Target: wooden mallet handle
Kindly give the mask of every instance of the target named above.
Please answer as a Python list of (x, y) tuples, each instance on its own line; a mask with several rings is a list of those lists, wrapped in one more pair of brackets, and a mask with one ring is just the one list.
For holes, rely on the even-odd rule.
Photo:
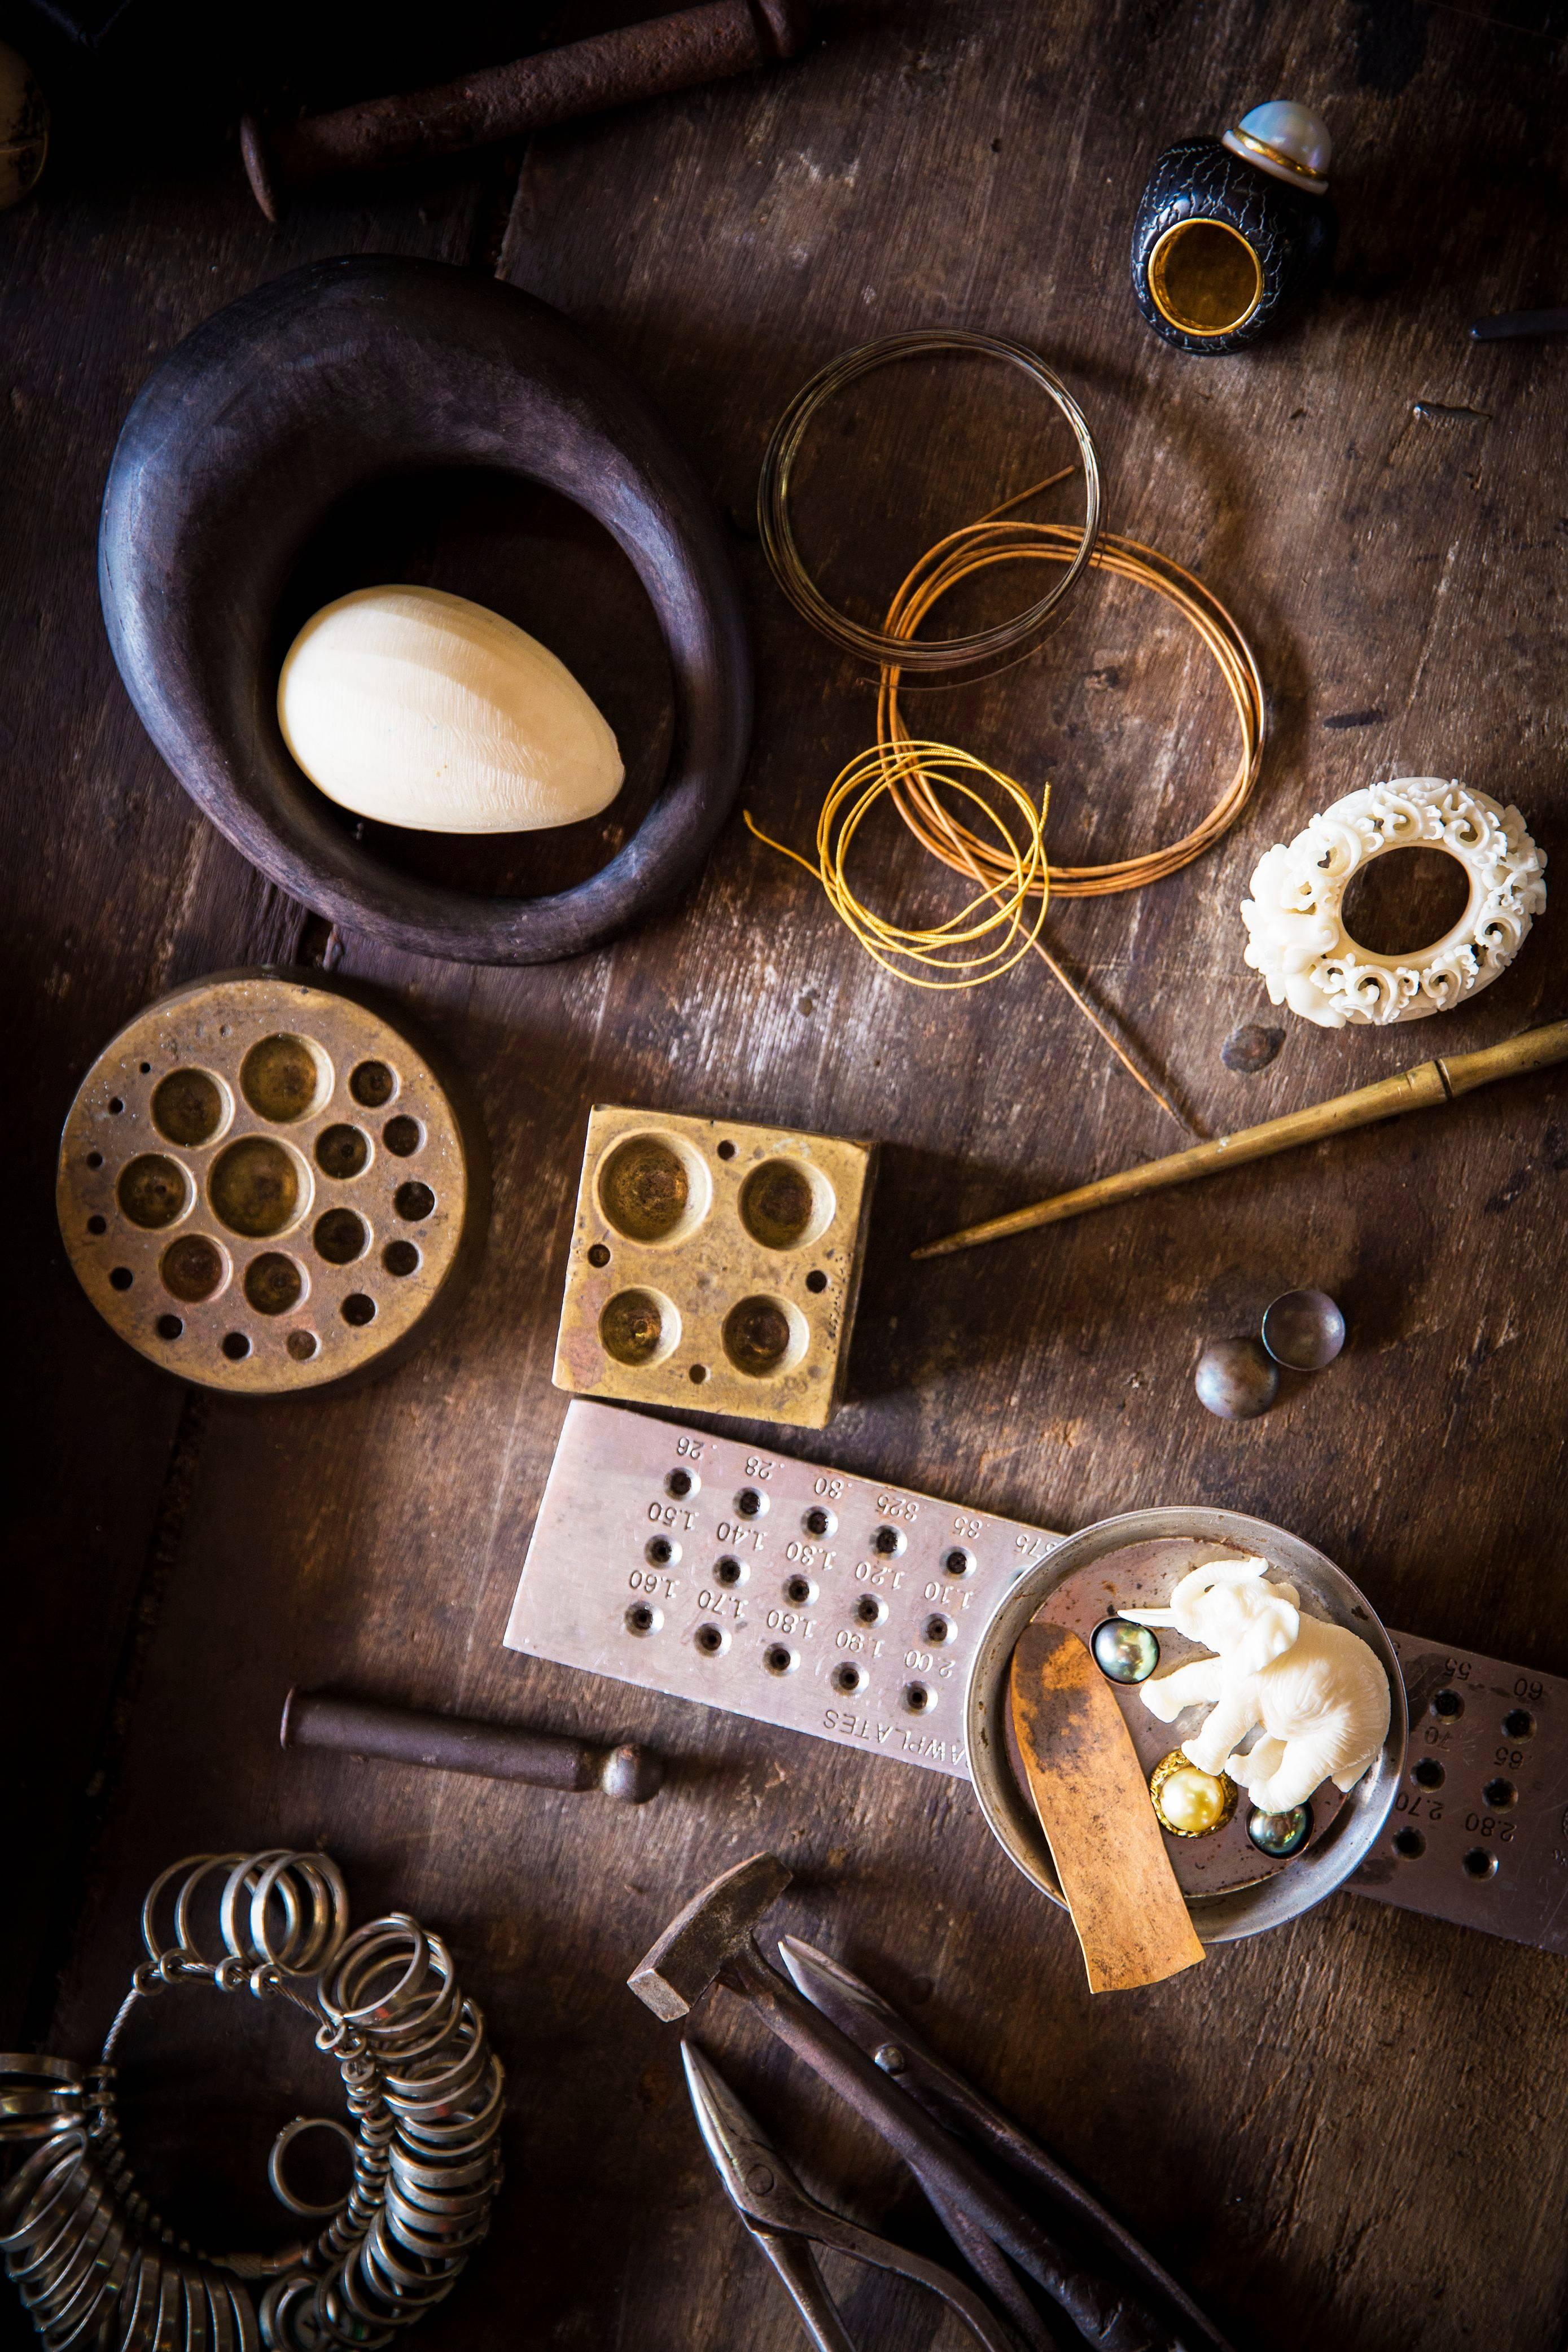
[(241, 121), (241, 151), (252, 191), (268, 219), (277, 221), (286, 194), (322, 179), (419, 163), (497, 142), (567, 120), (691, 88), (795, 57), (804, 46), (811, 25), (808, 0), (709, 0), (709, 4), (658, 17), (472, 74), (438, 88), (374, 100), (267, 131), (253, 113)]

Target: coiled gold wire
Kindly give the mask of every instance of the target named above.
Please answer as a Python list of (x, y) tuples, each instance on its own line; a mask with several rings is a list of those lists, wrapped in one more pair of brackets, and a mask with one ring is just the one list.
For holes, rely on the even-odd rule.
[[(1000, 977), (1016, 964), (1037, 942), (1049, 897), (1049, 876), (1043, 837), (1049, 787), (1043, 787), (1038, 808), (1022, 785), (971, 753), (938, 742), (911, 739), (900, 729), (898, 742), (880, 742), (851, 761), (836, 779), (818, 814), (816, 865), (763, 833), (747, 812), (745, 822), (755, 836), (816, 875), (836, 914), (877, 962), (910, 984), (939, 992), (972, 988)], [(847, 865), (858, 830), (879, 800), (906, 786), (952, 840), (979, 838), (944, 808), (937, 794), (952, 793), (984, 815), (1002, 846), (983, 844), (986, 875), (980, 892), (942, 924), (912, 928), (895, 923), (866, 905), (849, 881)], [(967, 773), (985, 777), (1009, 804), (1019, 829), (1015, 835), (1004, 814), (963, 777)]]
[[(1204, 583), (1173, 560), (1134, 541), (1103, 532), (1089, 556), (1089, 566), (1151, 590), (1172, 604), (1191, 625), (1220, 671), (1237, 719), (1240, 739), (1238, 757), (1223, 793), (1198, 825), (1179, 840), (1153, 852), (1100, 866), (1050, 866), (1047, 887), (1060, 898), (1095, 897), (1139, 888), (1177, 871), (1211, 847), (1235, 823), (1258, 781), (1267, 733), (1263, 688), (1255, 657), (1235, 618)], [(1079, 534), (1066, 525), (1003, 520), (1016, 508), (1072, 473), (1068, 467), (927, 550), (901, 584), (888, 612), (888, 635), (910, 639), (931, 609), (960, 582), (994, 565), (1022, 561), (1072, 562), (1079, 553)], [(984, 840), (953, 818), (925, 783), (921, 761), (901, 760), (891, 796), (906, 824), (931, 854), (970, 879), (1002, 882), (1012, 869)], [(899, 708), (900, 668), (884, 663), (879, 672), (878, 747), (900, 754), (911, 743)]]

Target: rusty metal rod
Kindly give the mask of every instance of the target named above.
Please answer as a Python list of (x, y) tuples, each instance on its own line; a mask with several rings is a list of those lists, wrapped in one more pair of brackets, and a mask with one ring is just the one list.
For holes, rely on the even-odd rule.
[(466, 1718), (431, 1715), (327, 1692), (292, 1689), (285, 1701), (279, 1733), (281, 1748), (320, 1749), (572, 1791), (599, 1790), (620, 1802), (642, 1803), (656, 1794), (665, 1778), (662, 1760), (651, 1751), (628, 1744), (605, 1748), (560, 1736), (536, 1733)]
[(321, 179), (417, 163), (488, 145), (560, 121), (714, 81), (796, 56), (810, 29), (810, 0), (711, 0), (705, 4), (471, 74), (436, 89), (378, 99), (268, 130), (249, 112), (240, 125), (241, 152), (251, 189), (268, 219), (277, 221), (285, 195)]
[(1130, 1169), (951, 1234), (912, 1251), (915, 1260), (934, 1257), (1054, 1223), (1279, 1152), (1414, 1109), (1443, 1104), (1480, 1086), (1568, 1058), (1568, 1020), (1527, 1032), (1502, 1045), (1465, 1055), (1445, 1056), (1327, 1101)]

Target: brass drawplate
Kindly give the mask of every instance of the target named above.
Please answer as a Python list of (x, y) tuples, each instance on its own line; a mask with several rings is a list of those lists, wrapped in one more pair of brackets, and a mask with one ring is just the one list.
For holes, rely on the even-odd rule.
[(1181, 332), (1198, 337), (1216, 337), (1235, 332), (1251, 318), (1263, 297), (1264, 278), (1260, 258), (1244, 236), (1227, 223), (1213, 218), (1191, 218), (1176, 223), (1161, 236), (1147, 262), (1149, 293), (1163, 318)]

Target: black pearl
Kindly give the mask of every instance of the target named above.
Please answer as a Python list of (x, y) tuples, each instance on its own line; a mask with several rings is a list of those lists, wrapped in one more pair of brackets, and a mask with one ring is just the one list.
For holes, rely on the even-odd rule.
[(1113, 1617), (1103, 1622), (1094, 1632), (1090, 1643), (1091, 1654), (1102, 1672), (1112, 1681), (1129, 1685), (1142, 1683), (1152, 1674), (1160, 1659), (1160, 1644), (1152, 1629)]
[(1248, 1837), (1260, 1852), (1273, 1858), (1290, 1858), (1304, 1847), (1311, 1832), (1312, 1816), (1310, 1805), (1304, 1803), (1284, 1812), (1269, 1813), (1255, 1808), (1248, 1815), (1247, 1826)]

